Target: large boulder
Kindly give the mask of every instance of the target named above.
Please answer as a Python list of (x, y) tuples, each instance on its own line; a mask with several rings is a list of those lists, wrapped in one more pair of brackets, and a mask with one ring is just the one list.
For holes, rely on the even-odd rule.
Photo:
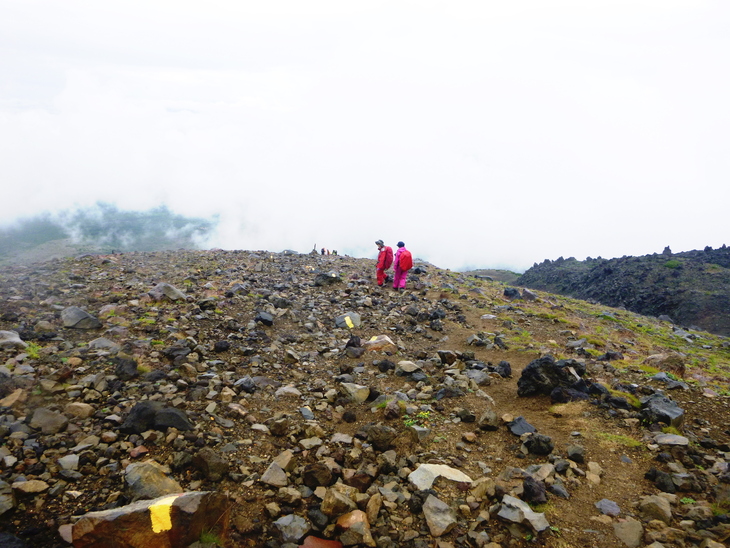
[(123, 357), (117, 357), (110, 360), (110, 361), (115, 367), (115, 374), (120, 380), (127, 381), (139, 376), (137, 361), (131, 358)]
[(660, 394), (654, 394), (642, 400), (641, 404), (642, 408), (640, 415), (643, 421), (649, 423), (663, 423), (678, 428), (682, 425), (684, 418), (684, 410), (679, 407), (674, 401), (667, 397)]
[(539, 455), (548, 455), (554, 450), (554, 444), (549, 436), (541, 434), (534, 433), (526, 438), (523, 445), (530, 454)]
[(284, 543), (298, 543), (311, 529), (311, 524), (304, 518), (295, 514), (289, 514), (280, 518), (274, 522), (274, 526), (277, 528)]
[(518, 396), (550, 395), (556, 387), (566, 387), (571, 388), (577, 385), (586, 372), (585, 365), (573, 359), (555, 361), (554, 357), (549, 354), (531, 362), (524, 369), (518, 382)]
[(430, 532), (433, 537), (439, 537), (451, 531), (457, 525), (457, 520), (456, 513), (445, 503), (433, 495), (429, 495), (422, 508), (424, 516), (426, 520)]
[(369, 340), (362, 343), (362, 346), (368, 351), (388, 353), (387, 352), (393, 353), (397, 352), (397, 347), (392, 340), (386, 335), (380, 335), (374, 336)]
[(364, 546), (375, 547), (377, 542), (373, 539), (367, 514), (363, 511), (359, 510), (354, 510), (339, 517), (336, 522), (336, 528), (335, 530), (344, 546)]
[(97, 329), (102, 327), (102, 323), (95, 317), (80, 308), (75, 306), (71, 306), (64, 309), (61, 313), (61, 317), (64, 327), (79, 329)]
[(504, 297), (508, 299), (509, 300), (513, 300), (520, 299), (522, 298), (520, 294), (519, 290), (513, 287), (508, 287), (504, 289), (503, 293)]
[(189, 545), (199, 540), (202, 531), (223, 530), (227, 527), (229, 503), (226, 495), (213, 492), (189, 492), (176, 495), (170, 495), (151, 500), (140, 501), (114, 509), (87, 513), (61, 534), (77, 548), (95, 548), (101, 546), (112, 546), (109, 539), (114, 539), (114, 546), (129, 548), (175, 548)]
[(497, 516), (506, 521), (523, 525), (531, 528), (538, 533), (548, 528), (549, 524), (543, 513), (534, 512), (529, 505), (525, 502), (509, 495), (504, 495)]
[(166, 471), (163, 466), (153, 461), (140, 463), (133, 463), (127, 466), (125, 470), (125, 480), (127, 484), (130, 498), (133, 502), (142, 499), (153, 499), (167, 495), (179, 493), (184, 490), (177, 481), (167, 475)]
[(419, 465), (417, 469), (408, 475), (409, 481), (420, 490), (429, 489), (437, 478), (442, 477), (457, 482), (471, 484), (472, 480), (469, 476), (459, 470), (443, 464), (436, 464), (424, 463)]
[(397, 431), (394, 428), (380, 424), (376, 425), (369, 425), (367, 428), (367, 439), (377, 451), (385, 451), (391, 448), (397, 435)]
[(200, 470), (206, 479), (214, 482), (219, 481), (228, 473), (229, 467), (228, 461), (218, 452), (208, 447), (203, 447), (193, 458), (193, 465)]
[(45, 408), (37, 408), (34, 412), (30, 422), (30, 426), (35, 429), (40, 429), (43, 434), (56, 434), (64, 430), (67, 426), (69, 422), (68, 418), (62, 413)]
[(23, 349), (27, 347), (27, 343), (22, 341), (18, 333), (14, 331), (4, 331), (0, 330), (0, 349)]
[(343, 392), (348, 399), (356, 403), (361, 403), (367, 400), (370, 395), (371, 391), (369, 387), (352, 383), (342, 383)]
[(341, 328), (347, 328), (352, 329), (361, 327), (362, 322), (360, 315), (356, 312), (348, 312), (335, 317), (335, 323), (336, 327)]
[(147, 293), (155, 300), (160, 301), (166, 298), (171, 301), (186, 300), (186, 294), (170, 284), (163, 282), (158, 284)]
[(337, 272), (332, 271), (327, 273), (321, 273), (317, 274), (314, 280), (313, 285), (319, 287), (327, 286), (339, 283), (342, 283), (342, 279)]
[(514, 419), (506, 424), (511, 433), (517, 436), (521, 436), (528, 433), (534, 433), (538, 430), (532, 425), (523, 417), (519, 416)]
[(192, 430), (193, 426), (184, 411), (174, 408), (164, 406), (161, 402), (151, 401), (144, 401), (136, 404), (132, 409), (124, 422), (120, 427), (120, 431), (130, 434), (139, 434), (151, 429), (165, 431), (171, 427), (184, 431)]

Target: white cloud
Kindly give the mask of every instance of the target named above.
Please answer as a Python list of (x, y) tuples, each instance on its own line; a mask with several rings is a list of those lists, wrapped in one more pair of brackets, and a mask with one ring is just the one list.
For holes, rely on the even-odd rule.
[(213, 243), (221, 247), (307, 251), (315, 244), (355, 254), (374, 254), (374, 239), (404, 240), (416, 255), (453, 269), (465, 265), (526, 267), (545, 258), (626, 255), (723, 245), (730, 162), (727, 158), (730, 78), (725, 53), (730, 47), (723, 25), (730, 9), (717, 2), (325, 2), (62, 2), (0, 2), (0, 176), (3, 193), (0, 215), (4, 219), (107, 200), (125, 208), (149, 208), (166, 202), (175, 212), (197, 216), (220, 214), (220, 232)]

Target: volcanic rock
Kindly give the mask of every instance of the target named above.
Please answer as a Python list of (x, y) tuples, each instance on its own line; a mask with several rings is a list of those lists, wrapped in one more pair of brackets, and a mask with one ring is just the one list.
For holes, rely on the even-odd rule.
[(557, 386), (573, 387), (585, 373), (585, 366), (576, 360), (562, 360), (556, 361), (552, 356), (548, 355), (533, 361), (524, 369), (518, 382), (518, 396), (549, 395)]
[(177, 481), (170, 477), (163, 467), (154, 461), (140, 463), (131, 463), (125, 470), (125, 480), (128, 486), (130, 494), (130, 498), (132, 502), (142, 499), (153, 499), (172, 494), (180, 493), (184, 490)]
[(229, 465), (226, 459), (218, 452), (211, 448), (205, 447), (200, 450), (193, 458), (192, 462), (195, 467), (201, 471), (205, 478), (213, 482), (219, 481), (229, 471)]
[(186, 300), (186, 294), (181, 291), (172, 285), (164, 282), (158, 284), (149, 291), (149, 295), (154, 299), (159, 301), (165, 299), (172, 301)]
[(290, 514), (283, 517), (274, 522), (274, 526), (278, 529), (282, 540), (285, 543), (298, 543), (311, 529), (311, 524), (305, 519), (300, 516), (294, 514)]
[(23, 349), (27, 347), (27, 343), (22, 341), (18, 333), (14, 331), (0, 331), (0, 348), (11, 349)]
[(422, 507), (423, 513), (432, 536), (437, 537), (442, 536), (452, 530), (457, 524), (456, 514), (447, 504), (432, 495), (429, 495)]
[(164, 406), (164, 403), (147, 401), (136, 404), (132, 409), (124, 422), (120, 427), (120, 431), (127, 433), (133, 433), (140, 434), (146, 430), (153, 429), (165, 431), (169, 428), (175, 428), (180, 431), (191, 430), (192, 425), (184, 412), (181, 410)]
[(76, 306), (72, 306), (64, 309), (61, 313), (61, 319), (65, 327), (88, 330), (101, 328), (102, 324), (99, 320), (87, 312)]
[(504, 495), (497, 516), (503, 519), (511, 522), (528, 526), (536, 532), (541, 532), (549, 527), (549, 523), (543, 513), (534, 512), (526, 502), (509, 495)]
[(445, 465), (424, 463), (419, 465), (417, 469), (408, 475), (408, 479), (417, 489), (422, 490), (429, 489), (438, 477), (443, 477), (452, 481), (459, 482), (472, 483), (472, 479), (461, 471)]

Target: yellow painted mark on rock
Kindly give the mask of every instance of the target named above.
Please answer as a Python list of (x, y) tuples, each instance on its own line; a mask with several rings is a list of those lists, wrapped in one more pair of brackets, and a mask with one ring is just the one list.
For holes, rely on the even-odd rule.
[(171, 509), (173, 502), (181, 495), (172, 495), (174, 496), (167, 497), (154, 504), (149, 507), (151, 520), (151, 526), (154, 533), (158, 533), (170, 530), (172, 528), (171, 515)]
[(354, 329), (354, 325), (350, 317), (346, 315), (345, 320), (345, 321), (347, 325), (350, 329)]

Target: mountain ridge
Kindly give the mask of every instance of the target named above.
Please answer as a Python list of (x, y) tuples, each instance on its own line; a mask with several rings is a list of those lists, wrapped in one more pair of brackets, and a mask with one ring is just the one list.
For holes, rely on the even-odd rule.
[(721, 335), (730, 335), (730, 248), (723, 247), (674, 253), (667, 247), (663, 253), (637, 257), (627, 256), (611, 259), (589, 258), (581, 262), (572, 257), (567, 259), (547, 260), (530, 268), (515, 281), (515, 285), (588, 300), (654, 317), (666, 316), (682, 326), (693, 326)]

